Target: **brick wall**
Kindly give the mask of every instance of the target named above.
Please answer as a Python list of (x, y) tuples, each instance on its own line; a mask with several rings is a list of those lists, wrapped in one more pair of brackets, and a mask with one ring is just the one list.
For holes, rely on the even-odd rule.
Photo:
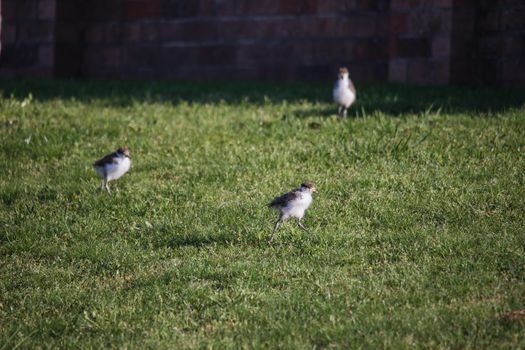
[(390, 44), (389, 79), (395, 81), (425, 83), (447, 83), (450, 79), (450, 66), (453, 4), (453, 0), (430, 0), (425, 1), (403, 0), (392, 0), (390, 12)]
[(87, 75), (101, 77), (208, 78), (318, 79), (332, 74), (340, 64), (352, 65), (352, 71), (357, 78), (368, 80), (381, 80), (385, 78), (388, 67), (388, 2), (384, 0), (324, 1), (232, 1), (128, 0), (108, 2), (95, 0), (100, 4), (87, 22), (85, 29), (84, 66)]
[(1, 6), (2, 23), (1, 38), (2, 52), (0, 58), (0, 76), (7, 77), (25, 76), (40, 77), (49, 77), (53, 75), (54, 59), (54, 40), (55, 0), (1, 0)]
[(524, 64), (525, 50), (525, 2), (520, 0), (264, 0), (256, 1), (230, 0), (2, 0), (1, 12), (3, 17), (1, 36), (0, 77), (27, 76), (47, 76), (101, 78), (276, 79), (286, 80), (305, 79), (331, 79), (338, 66), (346, 64), (357, 81), (378, 81), (387, 80), (423, 83), (448, 83), (481, 82), (515, 85), (525, 82)]
[(476, 39), (476, 58), (470, 57), (472, 61), (477, 61), (475, 75), (476, 79), (492, 84), (496, 83), (515, 86), (525, 86), (525, 1), (517, 0), (505, 0), (491, 1), (485, 0), (479, 2), (474, 30)]

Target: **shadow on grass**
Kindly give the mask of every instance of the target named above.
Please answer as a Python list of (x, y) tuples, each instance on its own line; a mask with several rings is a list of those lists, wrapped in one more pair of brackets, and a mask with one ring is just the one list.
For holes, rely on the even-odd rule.
[[(301, 82), (290, 83), (278, 82), (250, 82), (246, 81), (226, 82), (217, 81), (201, 82), (179, 81), (144, 81), (128, 80), (124, 81), (20, 80), (2, 80), (0, 84), (0, 93), (5, 98), (12, 96), (17, 99), (23, 99), (30, 95), (35, 99), (41, 101), (57, 99), (76, 100), (82, 102), (95, 102), (112, 106), (128, 106), (140, 102), (179, 104), (184, 103), (231, 104), (244, 104), (261, 105), (286, 102), (296, 103), (307, 102), (316, 104), (314, 108), (301, 110), (294, 114), (298, 117), (318, 116), (325, 117), (335, 115), (337, 108), (331, 98), (332, 82), (323, 83)], [(423, 86), (383, 83), (379, 84), (357, 84), (357, 103), (349, 111), (349, 117), (380, 111), (393, 116), (408, 113), (420, 113), (433, 109), (440, 109), (444, 112), (485, 112), (489, 114), (510, 108), (522, 107), (525, 103), (525, 89), (499, 89), (486, 87), (432, 86)]]
[(325, 117), (325, 118), (333, 116), (337, 116), (337, 107), (334, 103), (333, 107), (315, 107), (307, 109), (303, 109), (295, 111), (293, 114), (294, 116), (299, 118), (314, 117)]
[(197, 235), (182, 235), (174, 236), (167, 240), (163, 245), (173, 249), (191, 246), (196, 248), (213, 245), (220, 245), (224, 246), (232, 244), (234, 241), (233, 237), (226, 235), (204, 235), (201, 234)]
[(166, 235), (165, 238), (157, 242), (157, 246), (162, 247), (167, 247), (173, 249), (188, 247), (200, 248), (210, 246), (221, 246), (240, 245), (258, 246), (261, 244), (266, 244), (266, 240), (264, 238), (262, 241), (252, 234), (245, 232), (237, 232), (233, 226), (231, 229), (225, 229), (223, 233), (215, 233), (211, 232), (205, 233), (201, 232), (197, 233), (175, 233)]

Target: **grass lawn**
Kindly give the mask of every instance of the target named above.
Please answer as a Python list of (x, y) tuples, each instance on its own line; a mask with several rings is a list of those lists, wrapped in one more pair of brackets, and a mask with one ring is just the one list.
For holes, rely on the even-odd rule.
[[(331, 84), (94, 82), (2, 81), (0, 105), (0, 348), (177, 348), (525, 348), (525, 91), (391, 85), (358, 85), (358, 101), (345, 122), (335, 119), (336, 107), (331, 101)], [(281, 227), (272, 247), (266, 243), (277, 214), (265, 206), (274, 197), (306, 181), (313, 181), (319, 190), (303, 221), (311, 234), (304, 233), (291, 220)], [(91, 165), (94, 160), (124, 144), (130, 147), (133, 163), (130, 172), (111, 185), (112, 195), (99, 191), (100, 181)]]

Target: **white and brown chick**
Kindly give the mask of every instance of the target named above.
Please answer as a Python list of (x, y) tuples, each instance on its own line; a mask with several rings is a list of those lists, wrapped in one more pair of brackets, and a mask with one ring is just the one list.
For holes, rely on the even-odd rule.
[(268, 241), (272, 243), (275, 234), (280, 224), (284, 221), (291, 217), (295, 218), (299, 227), (306, 231), (307, 231), (301, 222), (302, 219), (306, 210), (311, 204), (313, 200), (312, 194), (316, 191), (315, 185), (309, 182), (304, 182), (297, 188), (289, 192), (275, 198), (272, 201), (268, 206), (278, 211), (279, 213), (279, 217), (275, 224), (273, 231)]
[(334, 86), (333, 91), (333, 97), (334, 101), (338, 104), (338, 116), (342, 118), (346, 118), (347, 114), (347, 109), (355, 102), (356, 98), (356, 90), (349, 76), (349, 72), (347, 68), (343, 67), (339, 69), (338, 78)]
[(119, 178), (125, 174), (130, 169), (131, 163), (130, 153), (128, 147), (121, 147), (114, 152), (105, 156), (102, 158), (94, 162), (93, 166), (102, 179), (102, 183), (101, 188), (102, 190), (106, 189), (109, 194), (110, 190), (108, 184), (110, 181), (115, 180)]

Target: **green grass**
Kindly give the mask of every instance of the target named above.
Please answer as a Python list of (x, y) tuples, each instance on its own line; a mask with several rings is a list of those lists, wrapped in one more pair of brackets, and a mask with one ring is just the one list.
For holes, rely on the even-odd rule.
[[(337, 121), (330, 97), (331, 84), (90, 82), (6, 81), (0, 82), (0, 311), (0, 349), (25, 348), (241, 348), (525, 348), (525, 317), (511, 311), (525, 310), (525, 91), (388, 85), (358, 86), (359, 100), (347, 121)], [(277, 215), (265, 206), (274, 197), (306, 180), (314, 182), (319, 190), (303, 222), (312, 231), (306, 235), (291, 221), (282, 226), (272, 247), (265, 243)], [(129, 145), (133, 159), (132, 171), (112, 184), (113, 195), (99, 191), (99, 179), (90, 164), (97, 158), (121, 145)]]

